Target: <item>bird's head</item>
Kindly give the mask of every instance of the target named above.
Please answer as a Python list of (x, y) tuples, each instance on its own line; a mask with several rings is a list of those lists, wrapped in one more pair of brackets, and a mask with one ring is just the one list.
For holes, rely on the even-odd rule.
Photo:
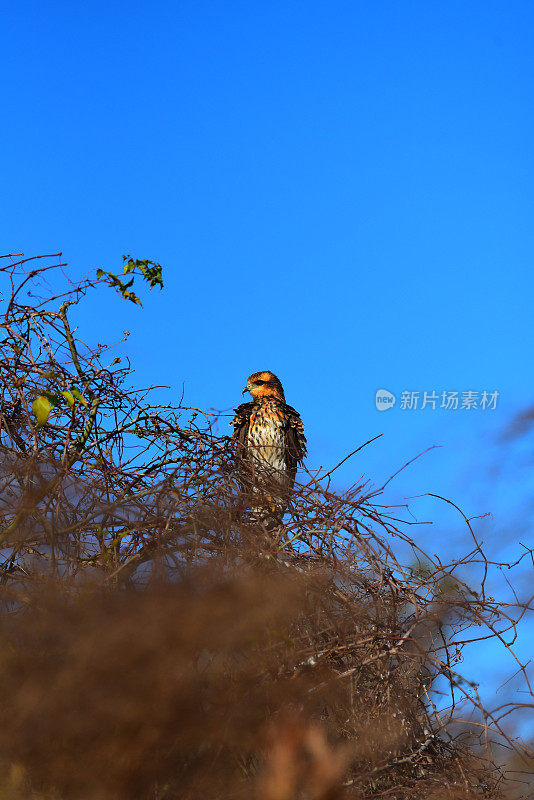
[(285, 402), (285, 398), (282, 384), (275, 374), (269, 371), (261, 371), (253, 374), (248, 378), (246, 387), (242, 390), (244, 395), (248, 391), (254, 399), (265, 397), (273, 397)]

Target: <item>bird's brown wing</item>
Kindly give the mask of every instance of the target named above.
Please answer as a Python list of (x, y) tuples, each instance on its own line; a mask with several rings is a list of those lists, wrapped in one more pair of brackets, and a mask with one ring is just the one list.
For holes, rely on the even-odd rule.
[(286, 460), (287, 468), (293, 482), (295, 477), (298, 464), (302, 462), (306, 454), (306, 439), (302, 420), (296, 410), (290, 406), (285, 405), (285, 414), (286, 420), (285, 424)]
[(231, 423), (234, 427), (234, 431), (231, 437), (233, 441), (237, 442), (238, 446), (237, 450), (240, 456), (244, 457), (247, 451), (248, 435), (251, 414), (253, 406), (253, 401), (239, 405), (235, 410), (235, 415)]

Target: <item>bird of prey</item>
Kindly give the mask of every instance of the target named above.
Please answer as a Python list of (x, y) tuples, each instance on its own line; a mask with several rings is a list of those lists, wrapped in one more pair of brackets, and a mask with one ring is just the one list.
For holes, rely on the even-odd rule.
[(297, 411), (286, 403), (282, 383), (270, 370), (252, 373), (242, 394), (249, 392), (253, 398), (251, 402), (243, 403), (235, 409), (235, 416), (231, 423), (234, 427), (232, 438), (236, 443), (242, 469), (241, 473), (245, 487), (254, 495), (255, 512), (262, 505), (282, 515), (286, 505), (284, 501), (293, 487), (297, 466), (303, 459), (306, 453), (306, 441), (302, 421)]

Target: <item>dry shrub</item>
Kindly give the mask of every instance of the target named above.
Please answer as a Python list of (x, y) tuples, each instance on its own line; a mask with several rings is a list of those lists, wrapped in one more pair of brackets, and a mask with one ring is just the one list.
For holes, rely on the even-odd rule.
[[(412, 746), (421, 730), (415, 689), (390, 670), (381, 676), (369, 666), (358, 669), (355, 682), (338, 681), (338, 671), (329, 664), (317, 669), (310, 656), (302, 663), (303, 641), (312, 644), (341, 636), (356, 620), (341, 610), (327, 581), (315, 574), (280, 574), (276, 568), (251, 569), (231, 577), (215, 566), (194, 572), (179, 582), (154, 582), (142, 588), (106, 589), (85, 586), (82, 591), (51, 586), (27, 594), (23, 611), (4, 616), (0, 632), (2, 686), (0, 712), (0, 750), (6, 763), (21, 767), (29, 787), (66, 798), (223, 797), (246, 797), (254, 790), (262, 800), (303, 797), (328, 799), (341, 795), (345, 776), (356, 770), (357, 782), (377, 787), (392, 781), (373, 774), (377, 765), (391, 763)], [(412, 797), (430, 791), (416, 757), (407, 773), (418, 779)], [(422, 760), (431, 773), (450, 759), (436, 748)], [(346, 663), (338, 655), (333, 664)]]
[[(486, 595), (485, 582), (490, 564), (466, 519), (474, 544), (469, 554), (447, 565), (421, 552), (409, 530), (364, 482), (339, 493), (331, 488), (332, 472), (300, 475), (283, 520), (273, 531), (248, 515), (231, 442), (218, 432), (219, 417), (181, 406), (158, 404), (149, 390), (132, 391), (125, 383), (131, 373), (101, 345), (89, 348), (71, 332), (69, 305), (104, 280), (88, 281), (30, 306), (19, 304), (20, 288), (30, 281), (24, 260), (4, 270), (12, 285), (4, 321), (0, 430), (0, 513), (3, 517), (0, 612), (0, 769), (4, 797), (198, 800), (255, 797), (259, 800), (327, 800), (338, 797), (461, 798), (500, 796), (502, 779), (490, 760), (492, 738), (511, 745), (500, 720), (513, 704), (493, 714), (483, 707), (475, 687), (456, 671), (462, 649), (475, 640), (512, 633), (524, 609), (507, 607)], [(418, 566), (408, 566), (394, 554), (395, 539), (413, 550)], [(477, 589), (461, 580), (458, 572), (481, 567), (484, 575)]]

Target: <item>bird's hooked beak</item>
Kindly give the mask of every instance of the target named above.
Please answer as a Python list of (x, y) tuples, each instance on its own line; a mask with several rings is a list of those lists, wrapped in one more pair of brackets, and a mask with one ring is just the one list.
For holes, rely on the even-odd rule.
[(245, 394), (250, 391), (248, 387), (249, 386), (245, 386), (245, 387), (242, 391), (242, 395), (246, 395)]

